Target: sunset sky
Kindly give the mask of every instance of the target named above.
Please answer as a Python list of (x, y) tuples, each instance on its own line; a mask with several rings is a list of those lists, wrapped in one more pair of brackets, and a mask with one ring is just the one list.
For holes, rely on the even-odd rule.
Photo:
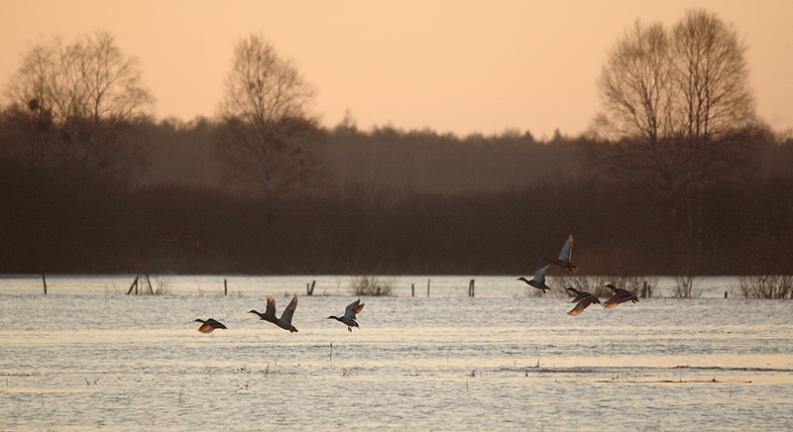
[(610, 48), (636, 19), (674, 23), (688, 8), (702, 7), (715, 12), (734, 27), (750, 48), (747, 55), (759, 115), (776, 130), (793, 129), (793, 1), (675, 1), (637, 2), (632, 0), (586, 1), (234, 1), (22, 1), (0, 0), (0, 82), (4, 87), (29, 43), (56, 35), (69, 39), (79, 34), (103, 29), (114, 34), (123, 51), (141, 58), (145, 81), (157, 99), (153, 114), (159, 117), (173, 116), (188, 120), (197, 115), (213, 116), (221, 98), (225, 73), (230, 63), (234, 43), (250, 32), (261, 34), (296, 65), (318, 92), (313, 110), (327, 126), (337, 124), (348, 108), (361, 127), (390, 124), (402, 128), (430, 128), (462, 134), (478, 131), (491, 134), (509, 128), (532, 131), (537, 137), (550, 136), (556, 128), (569, 135), (585, 131), (599, 108), (596, 82)]

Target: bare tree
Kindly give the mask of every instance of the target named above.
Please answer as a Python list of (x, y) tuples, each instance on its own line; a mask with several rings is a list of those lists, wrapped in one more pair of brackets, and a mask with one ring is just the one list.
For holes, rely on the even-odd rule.
[(680, 94), (675, 100), (674, 119), (675, 136), (686, 154), (683, 177), (685, 190), (688, 234), (690, 238), (695, 238), (700, 254), (705, 237), (703, 231), (703, 196), (705, 188), (721, 180), (744, 162), (746, 153), (741, 151), (740, 138), (745, 137), (745, 131), (752, 128), (755, 123), (754, 102), (748, 83), (748, 69), (745, 58), (746, 46), (739, 41), (736, 31), (725, 24), (714, 14), (701, 10), (692, 10), (687, 12), (682, 21), (675, 25), (672, 50), (675, 84)]
[(18, 107), (27, 107), (39, 126), (39, 130), (58, 131), (28, 142), (40, 148), (31, 152), (45, 164), (67, 165), (93, 172), (119, 174), (129, 156), (130, 147), (123, 142), (123, 133), (128, 124), (145, 115), (154, 98), (143, 85), (140, 63), (137, 58), (123, 54), (110, 33), (98, 32), (93, 34), (81, 36), (71, 43), (65, 43), (60, 39), (36, 43), (23, 55), (21, 64), (5, 88), (6, 96)]
[(604, 111), (598, 118), (598, 127), (617, 142), (609, 151), (596, 157), (607, 170), (620, 178), (640, 185), (650, 192), (661, 197), (670, 211), (670, 219), (675, 226), (683, 216), (686, 232), (678, 230), (681, 237), (688, 239), (700, 254), (705, 243), (703, 204), (706, 189), (728, 179), (746, 165), (748, 159), (747, 140), (757, 133), (753, 99), (748, 84), (748, 71), (745, 58), (746, 47), (740, 42), (735, 31), (713, 14), (702, 10), (692, 10), (669, 33), (659, 23), (644, 27), (638, 23), (614, 47), (599, 82)]
[(308, 148), (319, 135), (317, 121), (308, 114), (307, 108), (314, 96), (314, 90), (303, 78), (291, 62), (281, 57), (270, 43), (256, 35), (249, 35), (236, 45), (231, 68), (227, 76), (225, 95), (220, 107), (222, 122), (218, 129), (219, 135), (218, 151), (228, 168), (226, 178), (235, 186), (265, 194), (283, 193), (300, 188), (315, 180), (317, 165)]
[(598, 127), (600, 132), (616, 141), (612, 152), (600, 155), (608, 168), (621, 179), (630, 180), (644, 187), (661, 193), (670, 202), (677, 187), (679, 163), (674, 153), (669, 151), (669, 139), (673, 127), (671, 119), (672, 105), (677, 92), (674, 85), (672, 63), (670, 59), (670, 43), (668, 33), (659, 22), (644, 27), (638, 20), (618, 43), (612, 51), (600, 77), (599, 86), (605, 111), (598, 118)]

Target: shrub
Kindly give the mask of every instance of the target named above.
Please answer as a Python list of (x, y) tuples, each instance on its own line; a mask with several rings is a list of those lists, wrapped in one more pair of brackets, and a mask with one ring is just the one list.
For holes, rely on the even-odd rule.
[(394, 281), (391, 279), (386, 279), (371, 275), (364, 275), (354, 277), (351, 282), (352, 293), (357, 296), (391, 296)]
[(793, 275), (760, 275), (754, 276), (742, 277), (740, 281), (740, 289), (745, 298), (764, 299), (786, 299), (793, 298)]
[(681, 275), (675, 277), (675, 283), (674, 298), (699, 298), (702, 293), (698, 290), (694, 291), (696, 276), (690, 275)]

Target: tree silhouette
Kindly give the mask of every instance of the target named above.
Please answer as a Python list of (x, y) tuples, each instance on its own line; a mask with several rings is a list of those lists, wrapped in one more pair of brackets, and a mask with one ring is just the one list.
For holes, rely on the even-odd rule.
[(314, 90), (303, 78), (291, 62), (281, 57), (270, 43), (256, 35), (249, 35), (238, 43), (235, 48), (231, 68), (227, 76), (225, 95), (220, 107), (222, 122), (218, 129), (218, 152), (227, 167), (224, 173), (226, 179), (235, 187), (268, 195), (283, 193), (302, 188), (316, 180), (317, 164), (309, 149), (320, 133), (317, 121), (308, 114), (307, 108), (314, 96)]
[(613, 48), (599, 81), (604, 111), (598, 116), (597, 130), (618, 142), (608, 150), (595, 156), (612, 176), (627, 184), (632, 184), (660, 197), (669, 211), (669, 221), (684, 247), (695, 247), (701, 253), (706, 238), (704, 225), (703, 204), (708, 189), (745, 171), (749, 157), (747, 142), (763, 132), (757, 126), (752, 95), (749, 89), (745, 56), (746, 47), (739, 41), (736, 31), (724, 23), (714, 14), (700, 10), (691, 10), (668, 32), (659, 22), (645, 27), (638, 22)]
[(7, 85), (4, 92), (15, 105), (27, 108), (39, 126), (37, 135), (27, 137), (18, 144), (37, 148), (28, 152), (31, 165), (57, 167), (72, 171), (120, 177), (134, 156), (131, 146), (121, 143), (128, 124), (144, 116), (154, 99), (143, 85), (140, 64), (137, 58), (123, 54), (110, 33), (98, 32), (80, 36), (68, 44), (59, 39), (34, 44), (23, 56), (22, 63)]

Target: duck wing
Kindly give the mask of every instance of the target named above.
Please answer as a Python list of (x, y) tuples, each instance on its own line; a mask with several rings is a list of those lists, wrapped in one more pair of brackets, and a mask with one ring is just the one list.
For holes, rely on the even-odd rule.
[(360, 303), (360, 298), (354, 302), (348, 305), (345, 310), (344, 318), (355, 320), (358, 313), (363, 309), (364, 305)]
[(564, 244), (559, 255), (559, 261), (569, 262), (568, 263), (572, 262), (572, 251), (574, 240), (573, 234), (570, 234)]
[(596, 297), (590, 295), (584, 298), (576, 304), (577, 305), (566, 314), (573, 316), (577, 316), (581, 314), (589, 305), (591, 305)]
[(548, 264), (536, 270), (533, 276), (532, 280), (537, 282), (542, 285), (546, 284), (545, 283), (545, 275), (551, 264)]
[(225, 325), (218, 321), (212, 318), (210, 318), (204, 323), (210, 325), (214, 328), (221, 329), (228, 329)]
[(267, 304), (265, 314), (265, 315), (270, 316), (274, 318), (275, 316), (276, 302), (272, 295), (268, 295), (266, 296)]
[(622, 290), (625, 292), (619, 292), (615, 294), (603, 303), (604, 308), (611, 308), (619, 305), (636, 297), (630, 291)]
[(283, 312), (280, 318), (280, 320), (288, 324), (291, 324), (293, 315), (297, 306), (298, 301), (298, 297), (295, 295)]

